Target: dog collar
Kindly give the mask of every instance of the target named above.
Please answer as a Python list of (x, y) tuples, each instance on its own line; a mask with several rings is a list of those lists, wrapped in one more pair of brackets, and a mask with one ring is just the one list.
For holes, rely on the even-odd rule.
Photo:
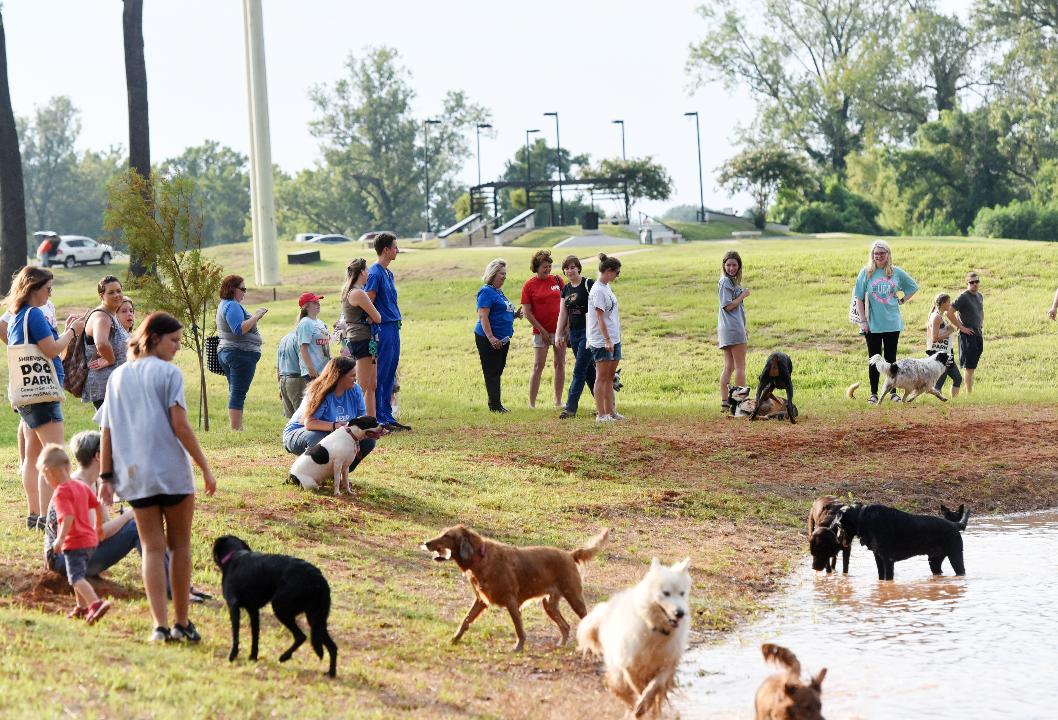
[(224, 567), (238, 551), (237, 550), (233, 550), (228, 553), (220, 560), (219, 565), (222, 567)]

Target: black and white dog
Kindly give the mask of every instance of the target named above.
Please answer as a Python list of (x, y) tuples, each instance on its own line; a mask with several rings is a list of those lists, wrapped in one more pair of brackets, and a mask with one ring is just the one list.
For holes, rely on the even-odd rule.
[(337, 648), (327, 629), (331, 601), (329, 584), (319, 569), (306, 561), (286, 555), (257, 553), (238, 537), (227, 535), (217, 538), (213, 547), (213, 558), (221, 572), (223, 594), (229, 610), (232, 633), (232, 644), (228, 661), (234, 661), (239, 651), (240, 609), (245, 609), (249, 616), (251, 628), (251, 646), (250, 659), (256, 661), (258, 656), (259, 610), (270, 602), (277, 619), (293, 634), (294, 642), (279, 658), (279, 662), (286, 662), (307, 638), (297, 623), (297, 616), (304, 613), (309, 625), (311, 646), (321, 660), (325, 647), (329, 654), (328, 676), (335, 677)]
[(944, 353), (937, 353), (929, 357), (904, 359), (891, 363), (886, 362), (881, 355), (876, 354), (869, 359), (869, 364), (875, 367), (885, 379), (879, 395), (879, 404), (885, 399), (890, 390), (903, 389), (905, 392), (902, 398), (904, 402), (911, 402), (922, 393), (927, 392), (947, 403), (947, 399), (935, 389), (936, 382), (945, 371), (948, 355)]
[(792, 360), (788, 355), (782, 352), (773, 352), (768, 358), (758, 380), (755, 408), (750, 416), (751, 421), (755, 420), (759, 414), (768, 412), (763, 408), (768, 401), (773, 401), (769, 407), (774, 406), (778, 407), (780, 403), (774, 396), (775, 390), (784, 390), (786, 394), (786, 417), (792, 423), (796, 423), (797, 410), (793, 402), (794, 390), (792, 380)]
[(320, 487), (324, 478), (333, 477), (335, 495), (341, 495), (343, 486), (346, 492), (351, 492), (349, 472), (359, 452), (359, 443), (366, 438), (376, 439), (386, 432), (373, 416), (360, 416), (350, 422), (348, 426), (339, 427), (318, 443), (309, 447), (295, 460), (290, 469), (289, 480), (307, 490), (315, 490)]
[(942, 574), (942, 564), (945, 557), (949, 560), (956, 575), (965, 575), (961, 532), (966, 528), (970, 512), (962, 504), (957, 522), (950, 519), (956, 515), (942, 506), (943, 517), (911, 514), (886, 506), (874, 504), (865, 505), (855, 504), (842, 506), (836, 524), (845, 534), (849, 542), (858, 535), (861, 545), (868, 547), (874, 554), (880, 580), (893, 580), (895, 562), (926, 554), (932, 572), (936, 575)]

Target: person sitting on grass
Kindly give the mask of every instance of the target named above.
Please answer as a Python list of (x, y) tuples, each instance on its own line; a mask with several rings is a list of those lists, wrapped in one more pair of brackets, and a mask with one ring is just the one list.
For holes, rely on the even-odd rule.
[[(283, 431), (283, 448), (291, 454), (300, 455), (309, 447), (319, 443), (338, 427), (347, 425), (356, 418), (367, 413), (362, 389), (356, 384), (356, 360), (350, 357), (340, 356), (328, 362), (319, 376), (306, 387), (304, 399)], [(365, 438), (360, 443), (356, 461), (351, 465), (350, 472), (375, 448), (375, 439)]]
[[(109, 608), (109, 603), (100, 599), (86, 577), (89, 558), (105, 535), (103, 513), (99, 502), (94, 493), (84, 484), (72, 478), (70, 473), (71, 467), (69, 457), (61, 445), (49, 442), (42, 450), (37, 460), (37, 469), (44, 477), (53, 490), (53, 498), (59, 529), (54, 545), (60, 548), (64, 556), (68, 580), (75, 593), (77, 605), (67, 616), (72, 619), (84, 618), (91, 625), (106, 614)], [(96, 516), (94, 529), (88, 515), (93, 509)]]

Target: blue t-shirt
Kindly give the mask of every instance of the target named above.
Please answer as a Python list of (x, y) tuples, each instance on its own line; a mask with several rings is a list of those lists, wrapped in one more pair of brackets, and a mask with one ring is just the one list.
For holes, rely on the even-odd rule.
[[(493, 336), (501, 340), (512, 336), (515, 311), (515, 307), (506, 297), (502, 291), (490, 285), (483, 285), (477, 293), (477, 309), (489, 308), (489, 321)], [(485, 333), (479, 318), (474, 330), (475, 334), (485, 337)]]
[(233, 300), (222, 300), (221, 303), (223, 315), (228, 324), (232, 334), (239, 336), (243, 334), (241, 324), (252, 316), (237, 302)]
[(301, 375), (300, 362), (299, 347), (296, 336), (296, 331), (292, 331), (283, 337), (280, 341), (277, 347), (277, 366), (278, 370), (281, 375)]
[[(328, 423), (337, 422), (347, 422), (366, 414), (366, 406), (362, 390), (357, 383), (350, 390), (341, 395), (329, 393), (311, 417)], [(292, 416), (283, 432), (284, 437), (295, 430), (304, 428), (304, 422), (302, 418), (306, 411), (309, 398), (307, 393), (299, 407)]]
[[(19, 310), (9, 325), (9, 345), (18, 345), (26, 342), (23, 332), (24, 322), (29, 336), (28, 342), (34, 344), (47, 337), (58, 340), (59, 334), (48, 322), (43, 312), (40, 308), (24, 305)], [(60, 359), (57, 357), (52, 360), (56, 370), (58, 384), (62, 385), (64, 381), (64, 371)]]
[(379, 263), (375, 263), (369, 268), (367, 281), (364, 288), (365, 292), (376, 292), (373, 302), (381, 317), (383, 323), (400, 321), (402, 317), (397, 302), (397, 292), (395, 286), (393, 273)]
[(897, 292), (902, 291), (905, 296), (918, 291), (918, 285), (908, 274), (898, 267), (893, 267), (892, 277), (887, 277), (883, 268), (877, 268), (869, 279), (867, 275), (867, 268), (863, 267), (858, 275), (855, 286), (853, 296), (864, 300), (867, 306), (869, 331), (873, 333), (898, 332), (904, 329)]

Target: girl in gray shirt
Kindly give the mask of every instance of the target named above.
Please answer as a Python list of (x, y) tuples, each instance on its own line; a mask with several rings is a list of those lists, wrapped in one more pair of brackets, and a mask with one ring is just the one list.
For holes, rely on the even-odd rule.
[(724, 355), (724, 366), (720, 379), (721, 409), (727, 411), (728, 389), (733, 373), (735, 385), (741, 386), (746, 384), (745, 366), (746, 362), (746, 351), (748, 342), (745, 313), (743, 303), (750, 291), (741, 287), (742, 275), (742, 259), (737, 251), (729, 251), (723, 256), (721, 277), (718, 283), (718, 344)]

